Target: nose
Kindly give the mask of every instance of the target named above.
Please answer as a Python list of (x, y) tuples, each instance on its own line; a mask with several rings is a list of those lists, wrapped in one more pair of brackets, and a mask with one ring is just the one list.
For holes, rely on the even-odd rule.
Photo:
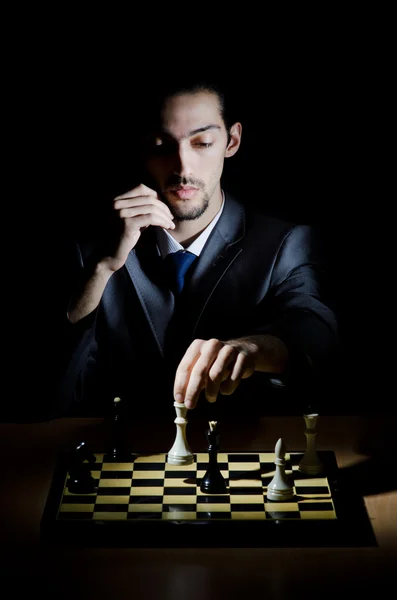
[(185, 145), (184, 147), (181, 143), (176, 150), (175, 157), (174, 172), (181, 177), (187, 177), (193, 175), (193, 155)]

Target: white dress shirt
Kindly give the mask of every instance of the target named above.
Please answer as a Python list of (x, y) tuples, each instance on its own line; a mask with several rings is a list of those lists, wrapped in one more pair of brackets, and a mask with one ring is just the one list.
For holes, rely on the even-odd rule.
[(220, 209), (214, 218), (196, 239), (186, 248), (185, 248), (177, 241), (173, 238), (169, 231), (160, 227), (156, 227), (157, 240), (159, 252), (163, 259), (170, 253), (176, 252), (179, 250), (186, 250), (198, 256), (199, 256), (209, 236), (219, 219), (222, 213), (224, 207), (225, 199), (223, 191), (222, 190), (223, 201)]

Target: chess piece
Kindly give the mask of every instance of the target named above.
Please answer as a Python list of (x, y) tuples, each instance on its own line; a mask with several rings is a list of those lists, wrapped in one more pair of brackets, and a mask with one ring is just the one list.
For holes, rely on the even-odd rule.
[(67, 487), (70, 492), (77, 494), (86, 494), (95, 493), (97, 490), (97, 485), (98, 481), (91, 475), (90, 464), (96, 463), (96, 458), (88, 449), (85, 442), (83, 440), (77, 447), (71, 458), (68, 470), (69, 475)]
[(125, 450), (123, 440), (123, 427), (122, 408), (121, 397), (115, 397), (113, 401), (111, 417), (111, 435), (110, 448), (107, 457), (115, 461), (120, 460), (125, 456)]
[(306, 447), (304, 455), (298, 466), (299, 471), (308, 475), (316, 475), (322, 472), (324, 467), (322, 462), (318, 455), (315, 447), (315, 443), (317, 432), (316, 426), (319, 414), (313, 413), (311, 414), (305, 414), (304, 418), (306, 426), (305, 432), (306, 440)]
[(208, 441), (209, 463), (208, 468), (202, 480), (200, 489), (203, 493), (216, 494), (223, 494), (227, 493), (226, 483), (224, 478), (221, 473), (217, 459), (217, 456), (219, 448), (219, 435), (217, 431), (217, 423), (213, 421), (209, 421), (210, 429), (205, 433)]
[(191, 465), (194, 461), (194, 456), (187, 442), (186, 434), (187, 418), (186, 420), (187, 409), (184, 403), (174, 402), (174, 406), (176, 411), (177, 416), (174, 422), (176, 425), (176, 437), (174, 443), (167, 456), (167, 461), (169, 464), (180, 465)]
[(295, 495), (293, 486), (286, 474), (285, 467), (285, 457), (286, 447), (281, 437), (275, 445), (275, 453), (276, 457), (274, 462), (276, 466), (275, 475), (268, 485), (267, 490), (267, 496), (268, 500), (285, 502), (293, 499)]

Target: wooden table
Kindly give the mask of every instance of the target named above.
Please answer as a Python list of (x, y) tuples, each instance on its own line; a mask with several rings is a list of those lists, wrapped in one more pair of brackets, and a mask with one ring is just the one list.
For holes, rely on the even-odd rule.
[[(362, 597), (378, 597), (395, 578), (397, 571), (397, 418), (393, 416), (374, 416), (361, 417), (319, 416), (317, 448), (335, 451), (339, 467), (347, 470), (365, 497), (365, 503), (378, 543), (377, 547), (349, 548), (189, 548), (179, 549), (89, 548), (62, 547), (54, 550), (42, 545), (39, 539), (39, 527), (58, 453), (72, 448), (83, 438), (99, 451), (107, 439), (106, 425), (99, 419), (64, 419), (41, 423), (20, 424), (8, 423), (0, 425), (2, 461), (1, 487), (0, 570), (3, 578), (12, 584), (13, 594), (6, 597), (25, 597), (37, 591), (41, 598), (140, 598), (205, 600), (215, 598), (299, 598), (326, 598), (352, 591)], [(304, 450), (303, 418), (295, 417), (268, 417), (252, 422), (231, 422), (223, 427), (222, 447), (232, 450), (272, 450), (278, 438), (283, 437), (290, 450)], [(132, 423), (128, 433), (132, 451), (167, 451), (174, 440), (174, 424), (146, 423)], [(204, 424), (193, 419), (188, 424), (188, 438), (192, 448), (203, 445)]]

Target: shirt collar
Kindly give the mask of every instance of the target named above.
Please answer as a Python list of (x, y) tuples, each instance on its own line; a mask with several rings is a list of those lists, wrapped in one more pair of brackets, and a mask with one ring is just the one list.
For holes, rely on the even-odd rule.
[(222, 189), (222, 204), (220, 209), (214, 218), (202, 232), (189, 246), (185, 248), (176, 240), (172, 236), (168, 231), (160, 227), (156, 227), (157, 242), (159, 254), (164, 258), (170, 253), (176, 252), (180, 250), (185, 250), (199, 256), (209, 236), (222, 214), (225, 202), (225, 196)]

